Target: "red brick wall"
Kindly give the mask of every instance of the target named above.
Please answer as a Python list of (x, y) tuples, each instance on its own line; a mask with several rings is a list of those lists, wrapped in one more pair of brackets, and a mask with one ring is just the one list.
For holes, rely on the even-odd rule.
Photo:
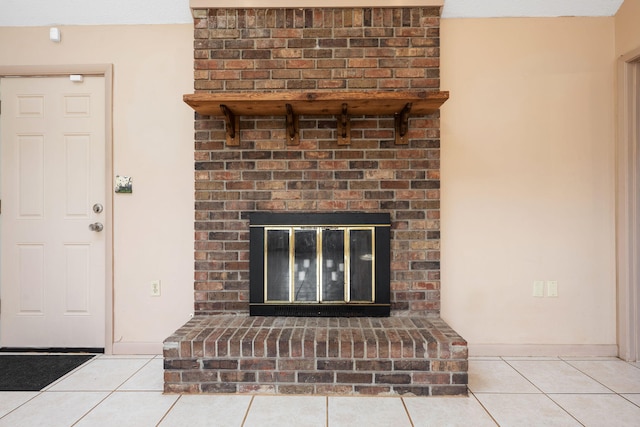
[[(338, 211), (390, 212), (392, 220), (392, 315), (438, 315), (440, 306), (439, 219), (439, 115), (410, 118), (409, 145), (395, 145), (393, 117), (351, 117), (351, 146), (337, 146), (336, 118), (323, 116), (304, 116), (300, 118), (300, 146), (285, 145), (285, 117), (241, 117), (241, 147), (226, 147), (224, 123), (221, 119), (195, 115), (195, 309), (197, 314), (248, 313), (249, 271), (248, 213), (255, 211), (333, 212)], [(268, 9), (195, 9), (194, 75), (196, 92), (234, 91), (375, 90), (439, 90), (439, 8), (421, 8)]]

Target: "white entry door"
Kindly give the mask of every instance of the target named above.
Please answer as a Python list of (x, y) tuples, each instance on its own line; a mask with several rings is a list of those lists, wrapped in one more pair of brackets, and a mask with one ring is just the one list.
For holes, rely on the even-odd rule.
[(26, 348), (105, 348), (105, 232), (99, 228), (104, 225), (106, 216), (102, 208), (105, 204), (105, 77), (84, 77), (83, 82), (73, 82), (67, 77), (1, 78), (0, 83), (1, 110), (0, 117), (1, 196), (0, 257), (0, 346)]

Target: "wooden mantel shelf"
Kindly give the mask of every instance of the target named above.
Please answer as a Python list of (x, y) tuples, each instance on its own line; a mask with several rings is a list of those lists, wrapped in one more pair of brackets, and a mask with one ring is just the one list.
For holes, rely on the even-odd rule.
[(305, 115), (342, 115), (342, 104), (347, 103), (349, 115), (391, 115), (401, 111), (408, 102), (412, 104), (411, 115), (426, 115), (436, 112), (448, 98), (449, 92), (409, 91), (393, 92), (371, 91), (345, 92), (333, 92), (236, 92), (200, 93), (184, 95), (184, 101), (200, 114), (212, 116), (220, 116), (224, 115), (219, 105), (225, 105), (237, 115), (258, 116), (287, 115), (286, 104), (290, 104), (297, 114)]
[(396, 123), (396, 144), (408, 144), (405, 137), (408, 129), (408, 119), (410, 115), (419, 116), (435, 113), (450, 95), (445, 91), (400, 91), (396, 92), (374, 91), (338, 91), (336, 92), (227, 92), (186, 94), (183, 98), (185, 102), (200, 114), (208, 116), (224, 116), (227, 123), (227, 145), (239, 145), (239, 116), (285, 116), (287, 123), (288, 145), (297, 145), (299, 140), (297, 123), (299, 115), (337, 115), (339, 144), (350, 144), (350, 129), (349, 116), (358, 115), (374, 115), (379, 116), (394, 115)]

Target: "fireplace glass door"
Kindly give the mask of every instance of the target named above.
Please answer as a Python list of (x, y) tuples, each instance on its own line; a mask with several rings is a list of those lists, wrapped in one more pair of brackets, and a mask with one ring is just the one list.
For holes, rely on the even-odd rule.
[(375, 283), (375, 231), (373, 227), (265, 227), (265, 285), (266, 302), (305, 303), (345, 303), (349, 302), (372, 303)]
[(250, 314), (255, 315), (312, 316), (388, 316), (390, 307), (390, 223), (388, 214), (340, 213), (334, 214), (252, 213), (250, 219)]

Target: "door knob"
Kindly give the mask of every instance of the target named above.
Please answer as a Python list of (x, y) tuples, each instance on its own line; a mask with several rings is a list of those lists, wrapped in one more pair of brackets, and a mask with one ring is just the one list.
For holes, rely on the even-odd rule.
[(94, 203), (92, 210), (93, 208), (94, 213), (96, 213), (97, 214), (102, 212), (103, 210), (103, 205), (99, 204), (101, 203), (96, 203), (95, 205)]
[(104, 227), (102, 223), (98, 222), (92, 224), (91, 225), (90, 223), (89, 228), (91, 231), (100, 232), (102, 231)]

